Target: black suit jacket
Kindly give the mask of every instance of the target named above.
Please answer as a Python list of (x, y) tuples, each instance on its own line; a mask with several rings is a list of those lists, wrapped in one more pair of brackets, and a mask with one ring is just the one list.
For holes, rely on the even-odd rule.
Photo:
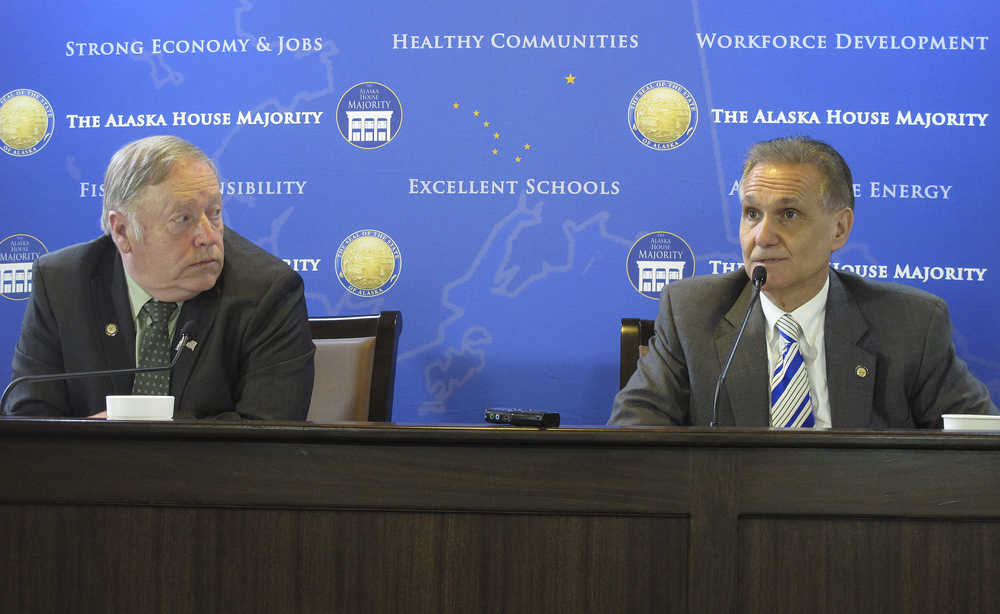
[[(170, 393), (175, 396), (175, 417), (305, 420), (312, 391), (314, 347), (310, 335), (301, 277), (281, 261), (228, 228), (224, 232), (225, 262), (216, 286), (185, 302), (179, 315), (174, 344), (184, 323), (193, 321), (194, 352), (185, 351), (171, 375)], [(135, 367), (135, 332), (121, 258), (111, 238), (104, 237), (62, 249), (39, 258), (34, 265), (32, 292), (13, 359), (13, 378), (29, 374)], [(87, 416), (104, 410), (106, 394), (131, 394), (133, 375), (23, 384), (13, 390), (4, 409), (9, 414), (43, 416)]]
[[(832, 271), (826, 309), (824, 337), (832, 427), (839, 428), (939, 428), (944, 413), (997, 413), (985, 386), (970, 374), (964, 362), (956, 356), (946, 304), (937, 296), (903, 285), (869, 281), (852, 274)], [(731, 350), (751, 298), (751, 286), (743, 270), (724, 275), (699, 277), (669, 284), (663, 292), (653, 338), (633, 377), (616, 396), (609, 424), (709, 425), (716, 382)], [(719, 397), (719, 420), (722, 425), (769, 426), (769, 396), (764, 314), (756, 303)]]

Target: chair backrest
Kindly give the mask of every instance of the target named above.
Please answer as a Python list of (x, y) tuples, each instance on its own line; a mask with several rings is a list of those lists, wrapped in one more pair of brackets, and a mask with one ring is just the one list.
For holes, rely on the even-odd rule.
[(634, 318), (621, 318), (620, 357), (620, 388), (624, 388), (626, 384), (636, 369), (638, 361), (648, 350), (649, 339), (654, 335), (654, 321)]
[(385, 311), (374, 315), (310, 318), (309, 322), (316, 351), (314, 360), (315, 374), (312, 397), (307, 420), (318, 423), (329, 423), (347, 421), (365, 421), (386, 422), (391, 421), (398, 341), (402, 328), (401, 312), (397, 311)]

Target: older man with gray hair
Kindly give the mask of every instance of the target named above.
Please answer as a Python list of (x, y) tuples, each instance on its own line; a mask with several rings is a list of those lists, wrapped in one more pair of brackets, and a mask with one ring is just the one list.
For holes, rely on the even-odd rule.
[(169, 372), (26, 384), (13, 390), (4, 411), (16, 415), (51, 416), (102, 416), (106, 394), (172, 394), (175, 398), (174, 417), (203, 418), (304, 420), (312, 392), (314, 348), (309, 331), (302, 279), (283, 262), (224, 226), (218, 176), (212, 161), (197, 147), (174, 136), (152, 136), (127, 144), (114, 154), (106, 172), (101, 222), (104, 236), (42, 256), (34, 265), (32, 293), (13, 360), (13, 376), (156, 365), (165, 362), (164, 348), (172, 348), (179, 333), (177, 323), (191, 323), (194, 350)]
[[(740, 184), (741, 211), (740, 236), (744, 268), (729, 274), (699, 277), (668, 284), (663, 292), (653, 338), (634, 375), (616, 397), (609, 423), (621, 425), (708, 425), (717, 414), (717, 424), (785, 428), (941, 428), (944, 413), (997, 413), (988, 391), (956, 356), (947, 306), (942, 299), (908, 286), (870, 281), (830, 267), (831, 254), (846, 244), (855, 219), (851, 171), (839, 153), (826, 143), (796, 136), (754, 144), (748, 155)], [(717, 398), (716, 386), (744, 320), (747, 326)], [(758, 303), (752, 304), (751, 272), (763, 266), (767, 274)]]

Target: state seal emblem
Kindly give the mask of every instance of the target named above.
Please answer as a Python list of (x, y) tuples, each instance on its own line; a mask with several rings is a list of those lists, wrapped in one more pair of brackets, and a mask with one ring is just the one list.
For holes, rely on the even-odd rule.
[(51, 104), (42, 94), (30, 89), (17, 89), (6, 93), (0, 99), (0, 147), (6, 154), (17, 157), (31, 156), (44, 148), (51, 138), (54, 128), (54, 116)]
[(335, 259), (335, 268), (341, 285), (349, 292), (358, 296), (368, 298), (379, 296), (391, 289), (398, 279), (401, 267), (401, 256), (399, 248), (389, 235), (378, 230), (366, 229), (354, 232), (344, 239), (338, 247)]
[(696, 101), (690, 92), (681, 85), (671, 81), (661, 80), (648, 83), (635, 92), (628, 105), (627, 114), (629, 128), (637, 140), (647, 147), (657, 150), (670, 150), (679, 147), (688, 141), (695, 131), (698, 121), (698, 109)]

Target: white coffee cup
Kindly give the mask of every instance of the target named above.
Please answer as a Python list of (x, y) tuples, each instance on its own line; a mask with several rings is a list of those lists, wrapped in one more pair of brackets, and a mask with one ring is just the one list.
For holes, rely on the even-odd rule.
[(108, 420), (172, 420), (174, 408), (174, 396), (138, 395), (108, 395), (105, 400)]

